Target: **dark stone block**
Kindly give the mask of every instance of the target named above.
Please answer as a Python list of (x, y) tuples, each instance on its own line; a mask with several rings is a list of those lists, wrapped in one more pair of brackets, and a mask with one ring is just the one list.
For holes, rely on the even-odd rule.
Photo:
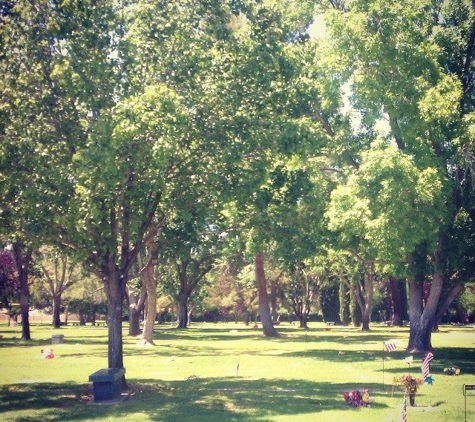
[(107, 401), (119, 399), (122, 391), (122, 378), (125, 373), (125, 369), (121, 368), (111, 368), (107, 369), (102, 369), (97, 371), (89, 376), (89, 380), (93, 382), (93, 394), (95, 402), (102, 401)]

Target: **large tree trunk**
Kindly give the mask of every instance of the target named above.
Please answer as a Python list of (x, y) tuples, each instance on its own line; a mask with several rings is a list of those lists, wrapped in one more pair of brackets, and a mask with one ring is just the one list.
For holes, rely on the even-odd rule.
[(145, 288), (142, 287), (139, 298), (137, 298), (132, 290), (126, 287), (126, 291), (128, 300), (129, 320), (129, 329), (128, 336), (137, 336), (143, 333), (140, 327), (140, 316), (143, 310), (143, 307), (145, 302), (146, 292)]
[(187, 304), (188, 300), (188, 296), (185, 292), (181, 292), (178, 297), (178, 324), (177, 328), (183, 329), (187, 328), (188, 324), (188, 306)]
[(360, 326), (362, 321), (361, 308), (359, 305), (358, 300), (358, 292), (357, 287), (354, 283), (350, 283), (350, 313), (352, 324), (355, 328)]
[(391, 303), (391, 322), (393, 326), (402, 326), (402, 313), (401, 298), (399, 288), (399, 280), (393, 277), (389, 277), (387, 282), (387, 286)]
[(301, 298), (297, 298), (297, 299), (293, 301), (293, 305), (294, 313), (297, 318), (299, 322), (299, 328), (307, 329), (308, 328), (307, 319), (307, 315), (305, 311), (305, 307), (304, 303)]
[(306, 329), (308, 329), (308, 324), (307, 320), (308, 320), (305, 309), (304, 311), (303, 309), (301, 313), (300, 312), (299, 323), (299, 328)]
[(91, 325), (94, 326), (96, 325), (96, 321), (97, 307), (98, 309), (97, 305), (94, 305), (93, 308), (93, 310), (91, 318)]
[(413, 280), (409, 280), (409, 306), (410, 328), (409, 342), (408, 345), (407, 350), (413, 353), (421, 352), (429, 350), (432, 348), (431, 343), (432, 320), (427, 313), (424, 314), (422, 307), (423, 283), (417, 282)]
[(264, 267), (264, 255), (262, 251), (260, 251), (256, 254), (255, 261), (255, 265), (256, 279), (258, 287), (259, 303), (259, 309), (261, 321), (263, 327), (263, 331), (265, 336), (274, 337), (279, 336), (273, 325), (270, 310), (267, 291)]
[[(433, 326), (433, 331), (437, 331), (439, 322), (453, 301), (457, 301), (460, 297), (460, 296), (464, 289), (464, 285), (462, 282), (458, 282), (452, 287), (442, 303), (439, 307), (435, 317), (434, 328)], [(462, 322), (468, 321), (468, 318), (465, 314), (465, 318), (461, 315)], [(458, 310), (459, 314), (460, 312), (459, 308)]]
[(370, 271), (365, 273), (364, 278), (364, 286), (360, 290), (359, 298), (358, 302), (360, 306), (362, 314), (362, 331), (369, 331), (370, 329), (371, 314), (372, 310), (373, 294), (374, 284), (373, 273), (374, 272)]
[(350, 298), (349, 289), (347, 285), (344, 281), (340, 281), (339, 290), (339, 297), (340, 309), (339, 314), (340, 320), (344, 326), (349, 325), (350, 321)]
[[(108, 330), (108, 368), (124, 368), (123, 359), (122, 319), (123, 301), (125, 290), (125, 281), (113, 263), (111, 263), (105, 280), (105, 284), (108, 303), (108, 312), (107, 316)], [(123, 378), (123, 388), (126, 388), (125, 377)]]
[(438, 248), (434, 255), (434, 272), (429, 294), (425, 306), (423, 306), (423, 283), (412, 280), (409, 281), (409, 298), (410, 332), (408, 348), (411, 352), (425, 352), (432, 349), (431, 340), (432, 329), (436, 321), (437, 310), (443, 288), (444, 278), (440, 263), (440, 252), (442, 248), (442, 239), (439, 239)]
[(29, 297), (30, 299), (28, 280), (29, 270), (32, 254), (32, 249), (28, 247), (23, 257), (22, 246), (17, 243), (13, 243), (13, 254), (18, 273), (20, 284), (20, 306), (22, 330), (22, 340), (31, 340), (30, 326), (29, 321)]
[(270, 293), (270, 301), (271, 317), (274, 322), (278, 321), (277, 302), (278, 286), (280, 277), (275, 278), (277, 279), (271, 280)]
[[(424, 309), (422, 304), (423, 290), (423, 283), (417, 282), (413, 280), (409, 280), (409, 301), (410, 331), (408, 347), (407, 349), (412, 352), (424, 352), (432, 349), (431, 340), (432, 329), (436, 320), (436, 306), (429, 306), (429, 300)], [(429, 299), (437, 295), (436, 290), (440, 289), (443, 282), (443, 277), (441, 273), (436, 273), (433, 280)], [(431, 292), (434, 288), (434, 294)], [(437, 296), (440, 297), (440, 291)]]
[[(188, 312), (187, 317), (188, 325), (192, 324), (191, 323), (193, 312), (194, 306), (188, 306)], [(235, 321), (237, 324), (237, 319)]]
[(61, 323), (60, 316), (61, 311), (60, 307), (61, 303), (61, 296), (56, 294), (54, 295), (53, 296), (53, 305), (52, 324), (53, 328), (58, 329), (61, 327)]
[(157, 311), (157, 294), (156, 290), (157, 286), (157, 281), (155, 275), (155, 267), (150, 264), (141, 275), (142, 284), (143, 288), (146, 292), (145, 311), (145, 317), (143, 330), (140, 344), (145, 345), (155, 345), (153, 338), (154, 327)]

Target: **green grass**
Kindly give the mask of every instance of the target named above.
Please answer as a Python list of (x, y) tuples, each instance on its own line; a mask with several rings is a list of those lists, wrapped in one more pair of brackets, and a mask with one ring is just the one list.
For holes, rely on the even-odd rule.
[[(136, 346), (137, 339), (128, 337), (124, 328), (124, 358), (127, 380), (132, 393), (129, 399), (117, 405), (94, 405), (90, 402), (92, 386), (88, 379), (90, 374), (107, 366), (107, 329), (98, 327), (65, 327), (58, 331), (66, 337), (63, 344), (51, 345), (51, 335), (59, 332), (45, 325), (31, 326), (33, 342), (22, 342), (20, 327), (0, 326), (0, 408), (0, 420), (12, 422), (39, 421), (138, 421), (221, 422), (225, 421), (260, 422), (320, 421), (325, 422), (400, 421), (403, 391), (391, 386), (394, 375), (409, 373), (419, 376), (421, 356), (415, 356), (411, 368), (402, 360), (408, 355), (404, 350), (408, 337), (408, 328), (374, 327), (369, 334), (350, 327), (333, 327), (328, 332), (323, 324), (313, 323), (311, 329), (304, 331), (287, 324), (278, 326), (281, 337), (273, 339), (264, 338), (261, 333), (243, 324), (224, 324), (196, 324), (182, 332), (167, 326), (156, 326), (156, 347)], [(408, 422), (445, 421), (465, 421), (464, 384), (475, 384), (475, 327), (442, 327), (441, 332), (433, 334), (434, 360), (431, 366), (434, 384), (421, 386), (416, 399), (417, 407), (408, 409)], [(358, 409), (348, 407), (341, 396), (343, 391), (368, 388), (373, 401), (370, 407)], [(382, 341), (399, 338), (404, 343), (402, 348), (390, 354), (383, 352)], [(475, 394), (466, 397), (467, 421), (475, 421)], [(443, 367), (458, 366), (462, 373), (457, 376), (444, 375)], [(41, 355), (41, 348), (52, 348), (56, 358), (46, 361)]]

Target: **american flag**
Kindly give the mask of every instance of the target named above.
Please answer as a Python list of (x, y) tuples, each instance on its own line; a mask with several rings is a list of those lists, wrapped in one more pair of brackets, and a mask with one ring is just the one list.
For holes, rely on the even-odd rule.
[(430, 352), (428, 352), (425, 357), (423, 361), (421, 366), (421, 370), (424, 380), (429, 376), (430, 370), (430, 363), (434, 357), (434, 355)]
[(395, 340), (392, 340), (388, 341), (384, 341), (383, 343), (385, 351), (389, 353), (395, 350), (399, 347), (400, 343), (400, 341)]
[(407, 422), (407, 409), (406, 400), (406, 396), (404, 396), (402, 409), (401, 420), (403, 422)]

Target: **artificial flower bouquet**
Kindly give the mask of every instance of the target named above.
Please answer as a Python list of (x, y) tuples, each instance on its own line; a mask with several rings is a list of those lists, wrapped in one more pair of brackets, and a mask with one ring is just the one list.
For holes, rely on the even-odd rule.
[(395, 376), (393, 379), (393, 385), (399, 386), (403, 386), (409, 395), (414, 394), (417, 392), (419, 385), (421, 385), (425, 382), (423, 378), (417, 378), (411, 375), (402, 375), (400, 376)]
[(449, 368), (444, 368), (443, 371), (445, 373), (448, 375), (459, 375), (460, 373), (460, 369), (455, 367), (447, 367)]
[(370, 403), (372, 401), (369, 395), (369, 390), (365, 389), (360, 390), (356, 390), (349, 392), (344, 392), (343, 397), (350, 407), (367, 407)]

